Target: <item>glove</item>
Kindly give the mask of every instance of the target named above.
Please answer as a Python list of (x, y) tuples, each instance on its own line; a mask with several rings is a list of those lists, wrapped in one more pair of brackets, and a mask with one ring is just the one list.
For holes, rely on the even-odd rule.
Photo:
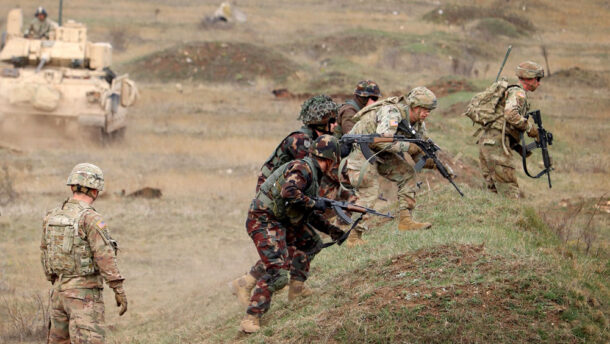
[(118, 307), (120, 307), (119, 314), (121, 316), (127, 311), (128, 303), (126, 295), (122, 285), (121, 286), (114, 288), (115, 298), (117, 306)]
[(327, 200), (321, 198), (317, 198), (315, 201), (315, 205), (313, 207), (314, 210), (325, 211), (329, 206), (329, 202), (328, 204)]
[(539, 135), (538, 130), (536, 126), (530, 124), (530, 126), (527, 131), (527, 135), (532, 138), (535, 138), (537, 141), (539, 137)]
[(341, 155), (341, 159), (343, 159), (345, 158), (350, 154), (352, 149), (352, 145), (341, 143), (340, 145)]
[(408, 148), (407, 153), (412, 156), (417, 154), (422, 151), (421, 150), (416, 144), (412, 143), (410, 143)]
[(339, 227), (332, 225), (329, 229), (329, 234), (332, 239), (332, 240), (336, 241), (340, 239), (344, 234), (344, 233)]

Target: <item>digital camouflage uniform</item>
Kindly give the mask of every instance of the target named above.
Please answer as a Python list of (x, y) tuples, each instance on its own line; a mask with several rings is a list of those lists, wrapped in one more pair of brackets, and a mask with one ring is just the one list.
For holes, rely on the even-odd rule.
[[(104, 343), (104, 305), (102, 297), (103, 281), (105, 279), (111, 288), (121, 284), (124, 279), (118, 270), (115, 250), (107, 226), (98, 212), (89, 204), (69, 198), (61, 206), (47, 213), (43, 222), (43, 232), (41, 245), (43, 269), (48, 280), (54, 282), (54, 288), (51, 299), (51, 327), (49, 337), (51, 343)], [(71, 227), (66, 226), (71, 221), (78, 222), (77, 233), (69, 233), (63, 229)], [(66, 244), (71, 245), (71, 252), (65, 252)]]
[[(314, 210), (319, 189), (319, 180), (323, 174), (315, 158), (309, 157), (304, 159), (291, 161), (276, 169), (261, 187), (250, 207), (246, 223), (247, 232), (254, 242), (260, 257), (259, 261), (254, 265), (250, 272), (257, 280), (247, 311), (250, 315), (260, 316), (269, 309), (272, 295), (276, 291), (282, 289), (288, 282), (289, 274), (291, 279), (302, 281), (307, 280), (311, 258), (321, 250), (322, 243), (317, 233), (310, 228), (308, 224), (336, 239), (344, 233), (340, 229), (330, 224), (319, 212)], [(318, 149), (326, 146), (338, 151), (336, 140), (325, 134), (316, 141)], [(333, 144), (328, 144), (331, 140), (335, 140)]]
[[(526, 90), (520, 85), (513, 85), (508, 87), (504, 97), (497, 106), (497, 111), (503, 111), (503, 116), (484, 129), (483, 133), (478, 142), (480, 150), (479, 155), (480, 168), (489, 190), (500, 193), (512, 198), (521, 198), (514, 165), (512, 158), (512, 150), (504, 147), (510, 147), (512, 142), (518, 142), (520, 138), (520, 133), (526, 132), (532, 135), (536, 130), (535, 126), (524, 117), (529, 110)], [(534, 64), (533, 68), (543, 70), (539, 65)], [(535, 72), (528, 76), (545, 75)], [(503, 125), (506, 135), (503, 137)]]
[[(356, 144), (347, 159), (348, 174), (351, 184), (356, 188), (356, 196), (360, 205), (367, 207), (374, 208), (378, 198), (380, 185), (377, 177), (381, 176), (397, 184), (398, 188), (399, 210), (414, 209), (415, 205), (415, 169), (402, 157), (403, 153), (408, 151), (410, 144), (406, 142), (396, 142), (392, 143), (379, 143), (370, 145), (372, 151), (378, 153), (376, 161), (372, 164), (368, 162)], [(405, 102), (404, 97), (391, 97), (363, 109), (358, 115), (360, 118), (349, 134), (379, 134), (385, 136), (392, 136), (396, 134), (398, 128), (398, 124), (402, 119), (409, 118), (409, 107)], [(411, 125), (422, 138), (427, 139), (425, 123), (415, 123)], [(359, 225), (358, 230), (362, 231), (366, 229), (365, 225)]]

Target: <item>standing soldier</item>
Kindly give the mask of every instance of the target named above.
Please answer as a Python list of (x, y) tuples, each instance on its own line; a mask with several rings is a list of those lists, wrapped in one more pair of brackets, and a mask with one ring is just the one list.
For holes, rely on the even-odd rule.
[[(382, 176), (398, 185), (398, 200), (400, 212), (399, 231), (426, 229), (431, 227), (431, 223), (420, 223), (413, 220), (411, 212), (415, 207), (415, 189), (414, 185), (415, 169), (401, 156), (405, 151), (417, 161), (423, 156), (423, 152), (414, 144), (405, 142), (371, 144), (370, 148), (376, 153), (376, 159), (370, 164), (363, 155), (359, 147), (355, 145), (347, 159), (347, 165), (350, 182), (356, 191), (356, 197), (364, 207), (374, 208), (379, 192), (379, 184), (378, 177)], [(416, 87), (406, 96), (387, 98), (363, 109), (354, 117), (356, 123), (349, 134), (378, 134), (384, 136), (393, 136), (397, 133), (398, 125), (405, 118), (421, 139), (427, 139), (424, 121), (437, 105), (436, 96), (428, 89), (424, 87)], [(362, 239), (362, 233), (367, 229), (366, 224), (361, 221), (357, 227), (353, 229), (348, 240), (348, 246), (354, 246), (366, 243)], [(433, 168), (433, 163), (427, 164), (425, 168)]]
[(42, 7), (38, 7), (34, 15), (35, 18), (31, 21), (30, 25), (25, 33), (25, 37), (29, 38), (38, 39), (49, 39), (49, 37), (51, 30), (56, 28), (57, 24), (52, 20), (47, 18), (47, 14), (46, 10)]
[(298, 159), (303, 159), (308, 155), (311, 142), (321, 135), (332, 133), (336, 125), (336, 118), (338, 106), (329, 96), (323, 95), (319, 95), (310, 98), (303, 103), (298, 119), (302, 120), (303, 126), (299, 129), (291, 133), (285, 138), (282, 141), (263, 165), (259, 174), (257, 183), (256, 192), (274, 170), (287, 162)]
[(353, 97), (349, 99), (339, 108), (337, 122), (338, 124), (335, 128), (335, 136), (339, 138), (343, 135), (348, 133), (353, 127), (355, 123), (353, 118), (361, 109), (372, 104), (378, 100), (381, 96), (380, 88), (378, 86), (373, 80), (362, 80), (357, 84), (353, 93)]
[(103, 279), (114, 290), (116, 302), (120, 308), (119, 315), (123, 315), (127, 310), (127, 300), (123, 286), (124, 277), (119, 272), (116, 260), (117, 243), (111, 238), (108, 228), (101, 215), (93, 208), (92, 204), (104, 187), (103, 173), (99, 167), (88, 163), (81, 163), (74, 167), (68, 178), (67, 182), (74, 196), (63, 202), (61, 206), (48, 212), (44, 219), (41, 249), (41, 259), (46, 277), (53, 285), (51, 300), (49, 343), (104, 343), (104, 305), (102, 297)]
[(526, 93), (528, 91), (533, 92), (539, 87), (540, 81), (544, 76), (544, 70), (538, 63), (527, 61), (518, 65), (516, 69), (516, 75), (519, 79), (519, 84), (508, 86), (503, 97), (495, 108), (497, 113), (496, 120), (483, 128), (484, 132), (478, 141), (480, 150), (479, 155), (480, 166), (488, 189), (495, 193), (500, 192), (508, 197), (516, 199), (522, 197), (519, 188), (512, 159), (512, 152), (505, 147), (510, 147), (511, 142), (519, 142), (520, 133), (526, 133), (530, 137), (538, 139), (538, 128), (524, 117), (529, 109)]
[[(317, 199), (320, 178), (324, 175), (328, 175), (337, 163), (340, 155), (338, 141), (330, 135), (322, 135), (315, 141), (310, 150), (311, 156), (303, 159), (290, 161), (276, 169), (261, 186), (249, 209), (246, 225), (248, 234), (253, 240), (259, 255), (260, 259), (252, 268), (248, 276), (254, 280), (256, 286), (249, 302), (245, 317), (240, 323), (241, 330), (247, 333), (257, 332), (260, 328), (260, 317), (269, 310), (273, 293), (283, 288), (290, 281), (290, 292), (298, 293), (308, 275), (311, 251), (318, 253), (321, 248), (321, 240), (308, 224), (330, 235), (335, 241), (344, 234), (339, 228), (330, 224), (321, 214), (328, 206), (323, 200)], [(249, 297), (249, 292), (242, 296)]]

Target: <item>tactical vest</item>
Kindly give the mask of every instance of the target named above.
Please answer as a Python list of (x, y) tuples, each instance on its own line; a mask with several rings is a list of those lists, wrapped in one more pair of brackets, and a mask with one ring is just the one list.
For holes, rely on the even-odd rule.
[(78, 277), (91, 275), (96, 273), (96, 269), (94, 264), (92, 251), (87, 241), (79, 235), (79, 222), (86, 211), (93, 208), (83, 206), (79, 204), (76, 206), (62, 206), (51, 211), (47, 217), (46, 226), (44, 230), (44, 238), (46, 245), (46, 250), (43, 251), (43, 262), (47, 274), (54, 274), (58, 276), (69, 277)]
[[(290, 156), (281, 150), (281, 142), (270, 156), (265, 162), (261, 170), (263, 176), (267, 179), (272, 173), (276, 169), (284, 164), (293, 160), (295, 158)], [(303, 127), (298, 130), (292, 132), (283, 139), (282, 142), (287, 138), (292, 135), (298, 133), (302, 133), (311, 139), (315, 138), (313, 130), (307, 127)], [(310, 144), (312, 143), (310, 141), (305, 141), (305, 145), (308, 150)], [(269, 168), (269, 165), (273, 166), (273, 168)]]
[[(261, 186), (256, 198), (260, 200), (266, 208), (270, 209), (275, 217), (281, 220), (288, 219), (292, 223), (297, 223), (303, 219), (303, 209), (294, 209), (286, 204), (281, 194), (282, 187), (286, 181), (284, 175), (289, 163), (285, 163), (274, 171)], [(312, 173), (312, 181), (310, 185), (303, 193), (310, 198), (316, 198), (319, 190), (319, 181), (318, 171), (312, 158), (307, 157), (302, 160), (309, 166)]]

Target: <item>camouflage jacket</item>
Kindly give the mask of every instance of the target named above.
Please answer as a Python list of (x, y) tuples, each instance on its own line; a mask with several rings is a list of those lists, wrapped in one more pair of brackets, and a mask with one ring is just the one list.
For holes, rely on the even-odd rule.
[(78, 221), (77, 236), (71, 238), (73, 245), (67, 256), (72, 256), (77, 265), (87, 261), (87, 257), (90, 253), (93, 266), (91, 270), (85, 273), (76, 273), (70, 276), (62, 276), (61, 280), (55, 283), (59, 283), (60, 290), (88, 288), (103, 288), (103, 278), (112, 288), (121, 283), (124, 279), (119, 271), (116, 258), (115, 244), (110, 235), (109, 230), (101, 215), (90, 205), (84, 202), (73, 199), (68, 199), (59, 207), (48, 212), (43, 221), (43, 229), (41, 245), (41, 259), (46, 277), (50, 282), (60, 278), (50, 267), (49, 258), (53, 250), (62, 250), (62, 243), (54, 241), (47, 234), (49, 219), (58, 214), (82, 214)]
[[(378, 134), (384, 136), (392, 136), (397, 134), (398, 126), (399, 122), (409, 118), (409, 108), (404, 102), (404, 97), (391, 97), (370, 105), (359, 111), (355, 117), (356, 123), (349, 134)], [(391, 143), (384, 143), (370, 144), (371, 149), (377, 152), (382, 150), (400, 154), (407, 151), (410, 144), (407, 142), (395, 142)], [(424, 139), (428, 139), (426, 128), (424, 122), (410, 123), (420, 138)], [(355, 166), (350, 166), (348, 161), (348, 168), (352, 169)], [(359, 150), (357, 145), (353, 148)]]
[(256, 210), (261, 210), (270, 213), (282, 223), (294, 225), (301, 224), (306, 221), (320, 231), (327, 233), (331, 225), (319, 212), (314, 212), (315, 198), (319, 193), (319, 182), (323, 174), (316, 160), (308, 158), (288, 162), (277, 169), (261, 187), (254, 202)]
[[(527, 130), (528, 126), (528, 122), (525, 116), (529, 109), (526, 92), (520, 85), (512, 86), (507, 89), (505, 96), (501, 101), (497, 109), (504, 112), (504, 119), (506, 122), (506, 133), (515, 139), (519, 140), (519, 133)], [(504, 122), (502, 120), (498, 120), (492, 123), (490, 128), (500, 130), (501, 132)]]
[(24, 36), (36, 39), (49, 39), (49, 35), (51, 30), (57, 27), (56, 23), (50, 19), (47, 18), (43, 21), (41, 21), (37, 18), (35, 18), (31, 21), (30, 25), (26, 31)]
[(316, 137), (315, 132), (311, 129), (305, 126), (289, 134), (276, 148), (269, 158), (264, 163), (258, 176), (256, 191), (258, 191), (264, 182), (275, 169), (290, 161), (297, 159), (302, 159), (309, 155), (309, 148)]

